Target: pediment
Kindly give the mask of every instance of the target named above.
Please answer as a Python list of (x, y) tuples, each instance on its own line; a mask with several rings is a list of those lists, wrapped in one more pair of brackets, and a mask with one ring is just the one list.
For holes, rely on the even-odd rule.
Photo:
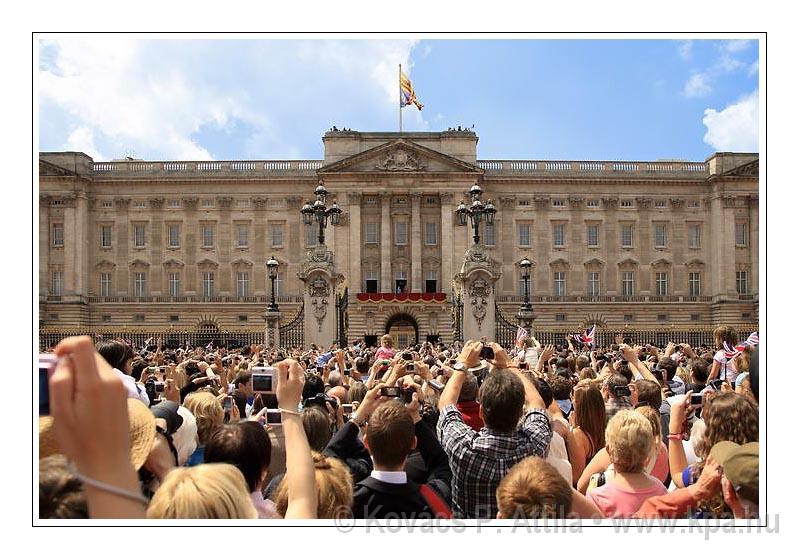
[(115, 268), (116, 264), (114, 262), (107, 260), (103, 259), (96, 263), (95, 267), (98, 268)]
[(140, 259), (135, 259), (129, 263), (129, 267), (134, 268), (150, 267), (150, 263)]
[(197, 262), (197, 266), (202, 267), (210, 268), (214, 268), (218, 267), (218, 263), (212, 260), (206, 258), (201, 260)]
[(704, 267), (705, 263), (699, 259), (695, 258), (690, 260), (685, 263), (685, 266), (690, 267)]
[(629, 258), (624, 259), (617, 262), (617, 265), (621, 267), (634, 267), (639, 265), (637, 264), (639, 264), (637, 260), (629, 257)]
[(173, 258), (166, 260), (163, 264), (163, 266), (167, 267), (176, 268), (182, 267), (185, 265), (182, 261)]
[(758, 159), (739, 166), (731, 170), (724, 173), (724, 176), (749, 177), (759, 177), (759, 160)]
[(249, 260), (242, 258), (237, 258), (231, 262), (231, 265), (239, 267), (252, 267), (253, 263)]
[(566, 259), (560, 258), (556, 258), (558, 259), (551, 260), (548, 264), (552, 267), (569, 267), (569, 263)]
[(483, 174), (483, 169), (459, 159), (404, 139), (399, 139), (370, 149), (322, 167), (318, 170), (318, 174), (335, 173), (442, 173), (450, 172), (465, 173), (478, 173)]
[(602, 267), (606, 264), (605, 263), (604, 261), (598, 258), (595, 257), (587, 260), (583, 263), (585, 267)]
[(671, 262), (663, 258), (661, 258), (656, 260), (651, 263), (651, 267), (658, 268), (665, 268), (671, 266)]
[(40, 159), (39, 162), (39, 176), (77, 176), (77, 173), (62, 167)]

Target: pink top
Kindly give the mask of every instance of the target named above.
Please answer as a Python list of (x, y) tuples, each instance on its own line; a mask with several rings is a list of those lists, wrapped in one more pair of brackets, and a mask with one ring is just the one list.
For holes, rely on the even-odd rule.
[(375, 357), (376, 360), (384, 360), (382, 359), (390, 360), (394, 358), (396, 351), (395, 349), (381, 346), (376, 352)]
[(282, 519), (276, 508), (275, 503), (264, 498), (260, 491), (256, 491), (251, 494), (251, 500), (258, 513), (258, 517), (261, 519)]
[(667, 447), (661, 441), (658, 455), (653, 468), (650, 474), (657, 479), (663, 482), (666, 479), (669, 472), (669, 456)]
[(642, 490), (630, 490), (618, 486), (613, 479), (604, 485), (591, 490), (586, 494), (592, 500), (605, 517), (609, 518), (632, 517), (646, 500), (651, 497), (665, 495), (667, 491), (662, 482), (653, 477), (648, 475), (651, 480), (652, 485)]

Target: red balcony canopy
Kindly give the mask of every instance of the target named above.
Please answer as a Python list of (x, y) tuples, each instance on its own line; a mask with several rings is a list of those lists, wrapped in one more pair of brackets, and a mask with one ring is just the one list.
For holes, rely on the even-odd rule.
[(402, 293), (398, 294), (394, 293), (361, 293), (357, 294), (357, 300), (361, 302), (365, 302), (369, 301), (374, 302), (429, 302), (433, 301), (438, 302), (444, 302), (447, 294), (438, 292), (436, 293)]

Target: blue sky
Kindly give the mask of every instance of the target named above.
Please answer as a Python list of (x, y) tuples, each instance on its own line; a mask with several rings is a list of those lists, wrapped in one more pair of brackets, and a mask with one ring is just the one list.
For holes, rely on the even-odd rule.
[(230, 39), (147, 39), (134, 36), (60, 36), (40, 41), (38, 80), (40, 151), (81, 150), (102, 161), (132, 153), (142, 159), (321, 159), (321, 135), (333, 125), (364, 131), (397, 131), (397, 65), (402, 62), (425, 109), (404, 108), (404, 129), (436, 131), (458, 126), (476, 126), (479, 159), (585, 159), (650, 160), (666, 158), (702, 160), (715, 151), (758, 151), (758, 41), (694, 40), (369, 39), (234, 40)]

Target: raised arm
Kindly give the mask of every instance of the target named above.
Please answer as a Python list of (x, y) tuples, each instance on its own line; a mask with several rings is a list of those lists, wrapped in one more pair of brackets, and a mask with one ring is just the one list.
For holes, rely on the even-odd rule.
[(285, 439), (286, 453), (286, 477), (288, 488), (288, 505), (285, 517), (289, 519), (312, 519), (317, 517), (318, 498), (315, 471), (310, 449), (298, 409), (301, 400), (304, 377), (303, 369), (297, 361), (289, 359), (278, 363), (276, 367), (277, 385), (276, 394), (282, 414), (282, 425)]
[(692, 393), (688, 392), (677, 399), (671, 407), (670, 414), (668, 442), (669, 464), (671, 476), (673, 481), (678, 488), (684, 488), (683, 477), (683, 472), (688, 465), (688, 463), (683, 445), (683, 438), (674, 437), (677, 435), (683, 435), (686, 421), (687, 411)]

